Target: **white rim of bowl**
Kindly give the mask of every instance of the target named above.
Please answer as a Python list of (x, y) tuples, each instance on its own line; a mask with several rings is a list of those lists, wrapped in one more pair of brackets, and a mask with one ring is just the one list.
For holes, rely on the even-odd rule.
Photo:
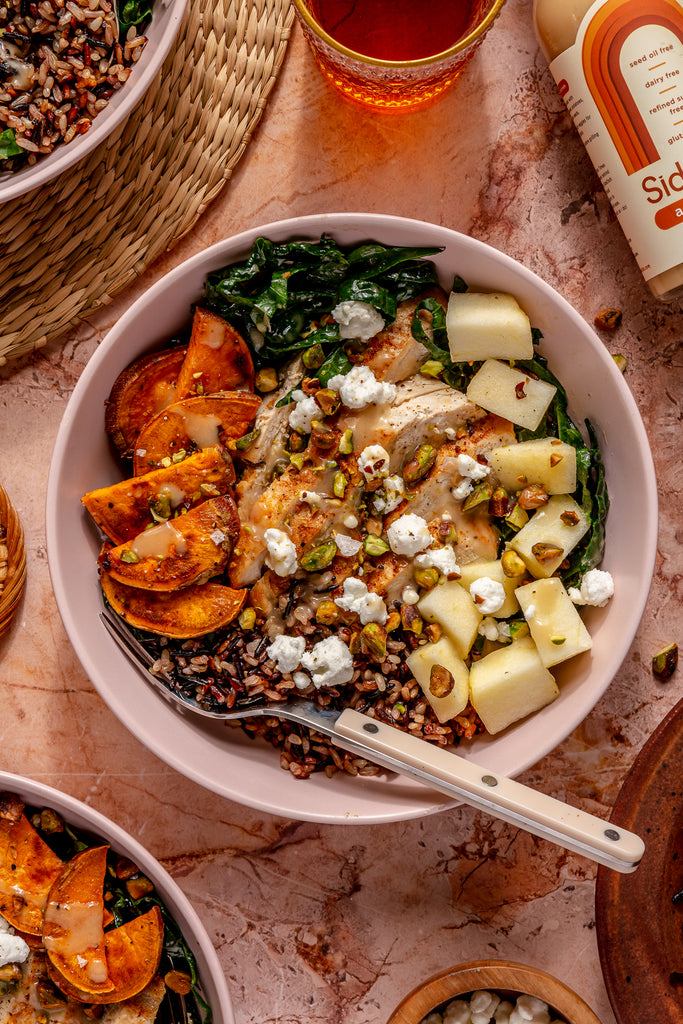
[[(494, 247), (450, 228), (415, 219), (391, 215), (346, 212), (313, 214), (259, 225), (220, 241), (196, 254), (163, 276), (129, 307), (106, 336), (84, 369), (72, 393), (57, 434), (48, 477), (46, 504), (46, 533), (48, 560), (56, 601), (66, 632), (87, 675), (99, 693), (100, 666), (77, 648), (72, 638), (79, 636), (76, 624), (71, 617), (66, 589), (52, 571), (50, 552), (56, 550), (58, 497), (55, 464), (66, 458), (69, 431), (76, 404), (74, 400), (88, 389), (100, 361), (137, 316), (142, 305), (168, 290), (194, 268), (208, 261), (217, 267), (221, 265), (220, 254), (226, 250), (248, 251), (256, 238), (276, 232), (283, 237), (358, 228), (381, 240), (382, 229), (402, 226), (443, 234), (445, 240), (463, 240), (485, 255), (493, 254), (495, 259), (561, 307), (566, 315), (580, 333), (593, 332), (572, 305), (553, 288), (525, 266)], [(401, 811), (394, 808), (364, 817), (334, 813), (314, 813), (275, 806), (266, 796), (248, 801), (224, 779), (219, 784), (203, 770), (177, 761), (169, 762), (167, 749), (139, 718), (131, 722), (129, 707), (107, 688), (106, 705), (146, 748), (187, 777), (213, 792), (258, 810), (279, 816), (325, 824), (373, 824), (407, 820), (440, 812), (459, 805), (459, 801), (437, 802), (438, 794), (428, 790), (434, 801), (418, 809), (413, 806)], [(642, 528), (648, 540), (643, 554), (648, 570), (648, 587), (643, 590), (640, 600), (632, 604), (632, 620), (639, 624), (645, 607), (654, 570), (657, 548), (658, 506), (656, 480), (648, 438), (635, 400), (608, 350), (599, 344), (596, 350), (604, 369), (620, 392), (640, 441), (640, 451), (650, 453), (643, 466), (646, 482), (647, 516)], [(596, 698), (585, 699), (567, 715), (565, 732), (568, 736), (585, 718), (611, 683), (628, 652), (632, 641), (623, 631), (615, 648), (618, 659), (613, 675), (605, 684)], [(550, 740), (530, 749), (514, 771), (514, 776), (521, 774), (556, 747), (558, 742)], [(419, 783), (404, 779), (405, 786), (421, 788)]]

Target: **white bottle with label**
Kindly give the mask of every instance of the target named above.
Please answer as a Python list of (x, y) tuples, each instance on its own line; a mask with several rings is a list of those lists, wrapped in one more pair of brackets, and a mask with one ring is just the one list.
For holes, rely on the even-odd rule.
[(676, 0), (534, 0), (534, 26), (552, 73), (653, 295), (665, 301), (683, 297), (683, 3)]

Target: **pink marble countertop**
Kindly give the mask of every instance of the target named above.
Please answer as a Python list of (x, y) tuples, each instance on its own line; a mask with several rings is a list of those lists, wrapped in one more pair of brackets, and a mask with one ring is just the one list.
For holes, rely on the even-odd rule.
[(321, 826), (271, 817), (221, 799), (195, 785), (148, 753), (103, 704), (72, 653), (53, 599), (46, 559), (44, 516), (46, 481), (54, 438), (74, 383), (105, 332), (146, 287), (185, 258), (237, 231), (285, 217), (328, 211), (360, 210), (404, 215), (447, 225), (494, 245), (539, 274), (571, 302), (589, 323), (604, 306), (623, 309), (623, 325), (603, 339), (609, 350), (628, 357), (626, 375), (651, 439), (660, 491), (660, 537), (655, 577), (643, 621), (625, 663), (597, 708), (561, 746), (524, 774), (521, 780), (605, 818), (640, 747), (681, 695), (680, 671), (666, 684), (653, 678), (651, 655), (679, 635), (681, 602), (681, 308), (652, 300), (552, 82), (532, 31), (530, 1), (511, 0), (463, 78), (440, 104), (417, 115), (370, 115), (346, 104), (325, 85), (295, 25), (284, 67), (257, 130), (231, 181), (189, 235), (113, 302), (37, 353), (0, 369), (0, 478), (23, 520), (29, 557), (26, 595), (9, 635), (0, 643), (1, 767), (43, 781), (92, 804), (139, 837), (172, 873), (204, 919), (226, 972), (238, 1024), (326, 1022), (381, 1024), (404, 994), (430, 974), (471, 958), (506, 958), (540, 966), (576, 989), (606, 1024), (615, 1022), (600, 971), (596, 944), (594, 864), (465, 807), (410, 822), (377, 826)]

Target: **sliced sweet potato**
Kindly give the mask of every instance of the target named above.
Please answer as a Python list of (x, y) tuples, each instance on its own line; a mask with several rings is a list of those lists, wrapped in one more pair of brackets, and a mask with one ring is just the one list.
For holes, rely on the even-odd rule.
[(241, 390), (254, 391), (254, 366), (248, 346), (242, 337), (231, 325), (218, 315), (205, 309), (197, 307), (194, 314), (191, 335), (186, 356), (177, 380), (176, 399), (179, 400), (196, 395), (206, 395), (228, 390)]
[(187, 346), (179, 346), (143, 356), (124, 369), (116, 380), (105, 404), (105, 429), (119, 455), (125, 458), (131, 457), (140, 431), (144, 425), (164, 408), (175, 400), (175, 389), (176, 381), (187, 351)]
[(9, 817), (0, 819), (0, 914), (15, 928), (30, 935), (42, 935), (43, 911), (53, 884), (63, 871), (64, 863), (42, 839), (25, 815), (21, 815), (15, 822)]
[(218, 445), (196, 452), (181, 462), (86, 493), (80, 500), (99, 527), (114, 544), (120, 544), (135, 537), (154, 521), (152, 507), (157, 513), (157, 518), (168, 518), (169, 512), (191, 508), (210, 497), (228, 492), (236, 480), (232, 458), (226, 449)]
[(189, 398), (169, 406), (147, 424), (138, 437), (134, 457), (134, 474), (139, 475), (158, 467), (164, 458), (170, 458), (182, 451), (190, 452), (241, 437), (246, 433), (255, 416), (261, 401), (259, 397), (244, 391), (224, 391), (216, 394)]
[(104, 904), (103, 892), (108, 846), (87, 848), (75, 856), (66, 864), (50, 890), (43, 918), (43, 942), (53, 971), (67, 985), (87, 994), (88, 1001), (100, 994), (110, 994), (114, 988), (107, 965), (103, 924)]
[(162, 915), (158, 907), (154, 906), (150, 911), (104, 934), (104, 941), (107, 969), (112, 988), (108, 991), (95, 992), (77, 985), (54, 969), (49, 970), (50, 976), (64, 994), (74, 1000), (95, 1004), (110, 1004), (123, 1002), (139, 994), (153, 980), (159, 965), (163, 944), (164, 928)]
[(124, 585), (114, 580), (108, 573), (101, 572), (100, 580), (104, 596), (114, 611), (118, 614), (132, 627), (162, 636), (186, 639), (202, 636), (221, 628), (233, 621), (241, 611), (247, 599), (247, 590), (236, 590), (218, 583), (208, 582), (202, 585), (192, 585), (176, 592), (152, 592)]
[(207, 580), (223, 571), (227, 565), (236, 539), (239, 535), (239, 518), (235, 502), (231, 496), (223, 495), (204, 502), (183, 515), (145, 531), (132, 540), (111, 549), (102, 551), (99, 557), (100, 567), (117, 582), (144, 590), (173, 591)]

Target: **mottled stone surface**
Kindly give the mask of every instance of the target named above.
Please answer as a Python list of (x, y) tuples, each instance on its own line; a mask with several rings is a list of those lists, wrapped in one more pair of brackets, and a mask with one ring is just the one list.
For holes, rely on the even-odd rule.
[(0, 766), (47, 782), (95, 805), (138, 836), (169, 869), (203, 916), (230, 981), (237, 1024), (273, 1022), (381, 1023), (405, 993), (433, 972), (476, 957), (507, 958), (541, 966), (576, 988), (605, 1024), (614, 1022), (597, 960), (593, 864), (466, 808), (403, 824), (325, 827), (276, 819), (222, 800), (183, 778), (142, 748), (100, 700), (73, 654), (56, 610), (46, 562), (44, 503), (52, 444), (72, 387), (107, 329), (147, 286), (189, 255), (237, 231), (287, 216), (345, 209), (394, 213), (449, 225), (505, 250), (558, 289), (589, 322), (606, 305), (624, 309), (623, 325), (604, 344), (628, 357), (627, 377), (652, 441), (661, 499), (659, 554), (652, 591), (638, 635), (618, 676), (591, 715), (560, 747), (525, 774), (522, 781), (606, 817), (626, 771), (653, 728), (681, 696), (681, 672), (664, 685), (650, 675), (653, 652), (681, 634), (681, 309), (651, 299), (583, 149), (569, 122), (532, 34), (530, 2), (511, 0), (463, 79), (440, 104), (420, 114), (384, 118), (348, 106), (324, 84), (296, 28), (284, 68), (258, 130), (232, 180), (193, 231), (120, 297), (45, 350), (0, 369), (0, 478), (22, 514), (30, 563), (26, 596), (12, 630), (0, 647)]

